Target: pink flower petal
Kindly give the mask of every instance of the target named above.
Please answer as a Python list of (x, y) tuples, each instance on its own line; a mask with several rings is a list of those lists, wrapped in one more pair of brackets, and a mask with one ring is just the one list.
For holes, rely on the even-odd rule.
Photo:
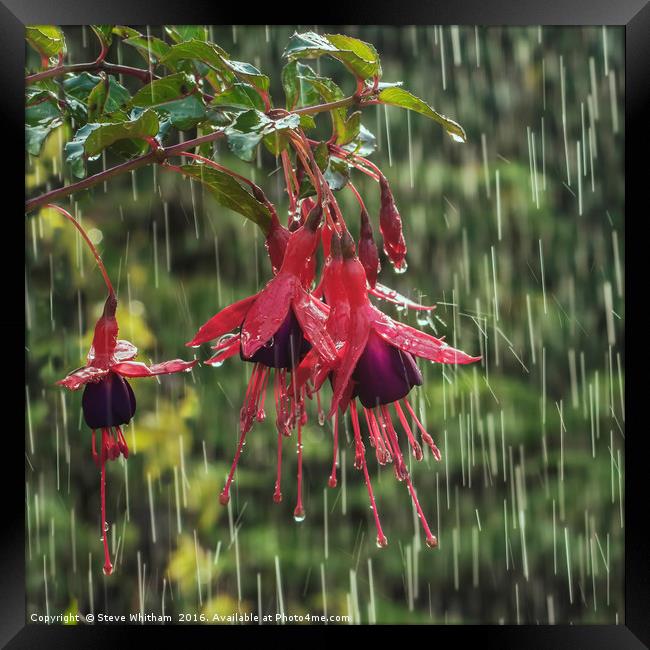
[(240, 348), (239, 336), (230, 340), (227, 345), (222, 346), (219, 348), (219, 352), (209, 359), (204, 362), (205, 364), (212, 365), (220, 365), (225, 360), (229, 358), (238, 352)]
[(116, 347), (113, 353), (113, 356), (116, 362), (128, 361), (136, 357), (138, 352), (137, 347), (130, 342), (126, 340), (117, 340)]
[(87, 383), (99, 381), (102, 378), (108, 374), (109, 370), (90, 366), (85, 366), (70, 373), (63, 379), (56, 382), (59, 385), (61, 385), (71, 390), (76, 390)]
[(255, 294), (230, 305), (222, 310), (201, 326), (194, 338), (185, 345), (192, 347), (197, 347), (201, 344), (215, 339), (241, 325), (250, 307), (259, 295)]
[(294, 311), (305, 337), (316, 350), (326, 364), (333, 365), (337, 360), (337, 351), (335, 345), (326, 329), (326, 318), (327, 312), (321, 307), (322, 303), (312, 298), (302, 287), (297, 287), (293, 301)]
[(174, 373), (191, 370), (196, 364), (197, 360), (188, 362), (178, 359), (172, 360), (149, 366), (141, 362), (129, 361), (124, 362), (113, 365), (111, 370), (125, 377), (149, 377), (157, 375)]
[(249, 358), (271, 339), (286, 318), (295, 286), (298, 281), (294, 275), (281, 272), (271, 280), (263, 290), (258, 293), (256, 299), (248, 311), (243, 323), (240, 336), (242, 345), (242, 353), (244, 357)]
[(393, 320), (375, 308), (371, 308), (371, 313), (373, 320), (373, 328), (384, 340), (393, 345), (416, 356), (440, 363), (457, 364), (466, 364), (479, 361), (481, 357), (473, 357), (464, 352), (451, 347), (441, 340), (402, 323)]
[(376, 283), (375, 287), (369, 290), (369, 293), (378, 298), (386, 301), (418, 311), (431, 311), (437, 308), (435, 305), (431, 306), (426, 306), (416, 302), (400, 294), (396, 291), (386, 286), (379, 283)]
[(330, 411), (330, 417), (334, 414), (345, 394), (358, 361), (366, 346), (370, 332), (370, 322), (367, 309), (357, 309), (351, 311), (346, 343), (341, 352), (341, 363), (334, 376), (333, 394)]

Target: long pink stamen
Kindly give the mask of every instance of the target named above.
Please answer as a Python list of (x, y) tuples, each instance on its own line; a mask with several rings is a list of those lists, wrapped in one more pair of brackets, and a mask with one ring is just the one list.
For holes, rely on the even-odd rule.
[(364, 413), (368, 427), (375, 439), (376, 443), (376, 455), (378, 462), (382, 465), (392, 461), (392, 453), (387, 449), (374, 414), (371, 409), (364, 408)]
[(304, 521), (305, 513), (302, 501), (302, 426), (299, 421), (297, 429), (298, 433), (297, 437), (298, 459), (297, 488), (297, 501), (294, 513), (294, 519), (298, 522)]
[(229, 501), (230, 497), (229, 491), (240, 456), (248, 429), (243, 428), (241, 431), (237, 448), (230, 471), (223, 489), (219, 496), (219, 500), (222, 505), (227, 505)]
[[(441, 460), (441, 454), (431, 436), (430, 436), (417, 417), (413, 409), (408, 400), (404, 397), (404, 403), (408, 410), (411, 415), (415, 421), (420, 431), (423, 440), (431, 450), (436, 460), (439, 461)], [(396, 407), (398, 404), (396, 401)]]
[(120, 427), (116, 427), (117, 435), (117, 443), (120, 451), (126, 460), (128, 458), (129, 450), (126, 442)]
[(400, 481), (404, 480), (408, 473), (406, 466), (404, 462), (396, 432), (395, 431), (389, 414), (385, 405), (381, 405), (378, 410), (377, 414), (381, 427), (387, 434), (394, 456), (394, 465), (396, 476)]
[(337, 467), (338, 445), (338, 410), (334, 417), (333, 440), (333, 455), (332, 468), (330, 476), (328, 482), (329, 487), (332, 488), (336, 487), (337, 483)]
[(438, 544), (436, 536), (432, 534), (427, 522), (426, 518), (421, 507), (409, 475), (407, 474), (405, 479), (414, 504), (415, 506), (426, 537), (426, 543), (428, 547), (435, 548)]
[(273, 498), (274, 502), (278, 503), (282, 501), (281, 484), (281, 478), (282, 456), (282, 432), (278, 430), (277, 453), (277, 474), (274, 493)]
[(426, 536), (426, 544), (431, 548), (437, 547), (437, 538), (432, 534), (423, 511), (421, 507), (407, 469), (403, 461), (396, 433), (393, 427), (387, 407), (382, 404), (381, 409), (383, 414), (383, 418), (394, 446), (395, 451), (399, 458), (399, 462), (404, 471), (401, 479), (406, 481), (412, 500), (415, 506), (420, 520)]
[(108, 527), (106, 521), (106, 492), (105, 488), (106, 476), (106, 469), (105, 465), (107, 458), (108, 442), (109, 434), (108, 430), (104, 428), (102, 432), (101, 475), (100, 484), (101, 516), (101, 536), (103, 544), (105, 559), (103, 570), (106, 575), (111, 575), (113, 568), (110, 558), (107, 536), (107, 531)]
[(94, 429), (92, 431), (92, 442), (91, 447), (93, 459), (98, 467), (100, 463), (96, 448), (96, 433)]
[(365, 483), (366, 485), (377, 531), (377, 537), (376, 542), (378, 547), (382, 548), (387, 546), (388, 541), (382, 529), (367, 467), (365, 456), (365, 449), (362, 441), (355, 401), (353, 399), (350, 403), (350, 409), (355, 439), (355, 445), (357, 449), (357, 454), (360, 458), (361, 469), (363, 470)]
[(423, 457), (422, 449), (419, 443), (415, 439), (407, 420), (400, 407), (398, 402), (394, 402), (394, 406), (401, 423), (406, 433), (413, 452), (413, 454), (417, 461), (421, 461)]

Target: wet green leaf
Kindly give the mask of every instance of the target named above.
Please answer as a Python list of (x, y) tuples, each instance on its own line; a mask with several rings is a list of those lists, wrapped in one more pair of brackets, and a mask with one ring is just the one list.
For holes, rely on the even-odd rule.
[(123, 43), (136, 49), (148, 63), (151, 60), (158, 62), (165, 57), (172, 47), (160, 39), (153, 36), (147, 37), (136, 30), (125, 26), (117, 26), (113, 28), (113, 34), (117, 35), (123, 38)]
[(181, 130), (186, 130), (195, 126), (206, 118), (205, 107), (202, 100), (199, 96), (196, 83), (191, 77), (184, 73), (177, 73), (154, 81), (141, 88), (134, 96), (131, 101), (131, 105), (142, 108), (153, 108), (163, 118), (167, 117), (173, 126)]
[(59, 27), (51, 25), (45, 25), (43, 26), (27, 26), (25, 30), (27, 42), (42, 56), (49, 58), (65, 52), (65, 38), (63, 32)]
[[(351, 141), (359, 133), (360, 120), (360, 116), (347, 116), (347, 110), (344, 106), (329, 111), (333, 123), (333, 127), (336, 133), (336, 144), (345, 144)], [(332, 102), (337, 101), (345, 97), (344, 93), (338, 85), (330, 79), (316, 75), (312, 69), (307, 66), (304, 66), (303, 74), (299, 78), (314, 88), (324, 102)]]
[(215, 97), (211, 103), (212, 106), (218, 106), (230, 109), (244, 110), (255, 109), (260, 111), (264, 111), (264, 104), (259, 94), (254, 87), (249, 84), (241, 83), (237, 83)]
[(186, 175), (198, 181), (209, 191), (219, 204), (241, 214), (258, 225), (264, 233), (268, 233), (271, 222), (271, 216), (267, 207), (255, 199), (250, 192), (235, 179), (228, 174), (202, 164), (188, 164), (180, 166), (181, 171)]
[(148, 110), (141, 113), (137, 118), (120, 122), (89, 123), (79, 129), (72, 140), (65, 145), (66, 160), (70, 165), (74, 175), (81, 178), (85, 175), (85, 160), (92, 160), (97, 158), (103, 150), (121, 141), (126, 141), (134, 145), (125, 149), (125, 153), (137, 154), (147, 150), (149, 145), (143, 138), (156, 136), (159, 129), (159, 120), (153, 111)]
[(455, 141), (466, 142), (466, 135), (464, 130), (459, 124), (447, 117), (437, 112), (425, 102), (408, 91), (399, 87), (391, 87), (380, 91), (378, 98), (382, 103), (396, 106), (417, 112), (439, 123)]
[(96, 35), (103, 47), (106, 48), (110, 47), (112, 42), (113, 32), (113, 25), (91, 25), (92, 30)]
[(177, 25), (173, 26), (165, 26), (165, 32), (169, 35), (171, 39), (178, 43), (195, 39), (204, 40), (208, 39), (208, 31), (205, 26), (193, 25)]
[(310, 67), (295, 60), (285, 65), (282, 71), (282, 82), (286, 98), (286, 106), (289, 111), (299, 106), (312, 105), (318, 103), (320, 95), (311, 84), (305, 82), (305, 78), (316, 75)]
[(381, 76), (381, 67), (379, 57), (374, 47), (370, 44), (351, 37), (339, 34), (320, 35), (313, 32), (306, 32), (300, 34), (296, 33), (291, 38), (283, 55), (291, 60), (299, 58), (317, 58), (324, 55), (329, 55), (343, 63), (357, 78), (364, 79)]

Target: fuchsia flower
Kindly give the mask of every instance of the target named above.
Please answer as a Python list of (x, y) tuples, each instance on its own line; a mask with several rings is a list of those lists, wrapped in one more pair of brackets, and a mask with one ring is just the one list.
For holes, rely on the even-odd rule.
[[(187, 362), (177, 359), (150, 366), (132, 360), (137, 356), (137, 349), (130, 341), (117, 339), (119, 329), (116, 317), (117, 301), (112, 285), (100, 256), (84, 229), (66, 210), (54, 204), (49, 203), (48, 207), (62, 214), (78, 231), (92, 252), (106, 284), (108, 292), (103, 311), (95, 326), (94, 334), (86, 365), (72, 372), (56, 383), (72, 390), (77, 390), (83, 386), (82, 409), (86, 423), (92, 431), (92, 454), (96, 464), (101, 468), (101, 514), (102, 538), (105, 558), (104, 573), (110, 575), (113, 569), (108, 548), (105, 500), (105, 464), (107, 460), (116, 460), (121, 454), (126, 460), (129, 452), (121, 427), (129, 423), (135, 414), (136, 406), (135, 396), (126, 378), (148, 377), (190, 370), (198, 361)], [(96, 447), (96, 429), (101, 429), (102, 437), (99, 453)]]
[[(116, 315), (117, 299), (111, 290), (106, 300), (102, 316), (97, 320), (92, 344), (87, 357), (87, 364), (56, 383), (73, 391), (84, 386), (82, 405), (85, 422), (92, 430), (92, 452), (95, 462), (101, 469), (101, 503), (102, 535), (105, 557), (104, 572), (109, 576), (112, 570), (106, 532), (105, 485), (105, 464), (107, 460), (115, 460), (121, 455), (128, 459), (129, 450), (121, 426), (129, 423), (135, 414), (136, 406), (135, 394), (125, 378), (150, 377), (190, 370), (198, 361), (187, 362), (177, 359), (149, 366), (133, 360), (137, 354), (137, 348), (127, 340), (117, 340), (118, 326)], [(96, 447), (96, 432), (99, 428), (102, 434), (99, 452)]]
[[(205, 342), (220, 338), (215, 348), (217, 354), (206, 362), (213, 365), (221, 363), (238, 352), (243, 360), (255, 363), (240, 414), (240, 438), (231, 469), (220, 497), (222, 504), (228, 503), (230, 488), (246, 435), (256, 421), (264, 420), (264, 398), (271, 368), (275, 370), (274, 386), (278, 432), (278, 477), (273, 498), (280, 502), (281, 436), (289, 436), (293, 428), (298, 427), (299, 483), (300, 489), (302, 452), (301, 427), (306, 417), (304, 410), (304, 390), (298, 394), (288, 391), (287, 374), (295, 369), (311, 346), (326, 363), (333, 364), (337, 361), (337, 351), (325, 327), (329, 308), (305, 290), (305, 269), (309, 268), (319, 242), (322, 208), (318, 205), (311, 210), (303, 225), (290, 234), (282, 262), (277, 274), (260, 292), (225, 308), (203, 325), (187, 345), (196, 347)], [(295, 513), (297, 519), (305, 518), (299, 490), (299, 495)], [(227, 333), (240, 326), (240, 333), (234, 336)]]
[[(335, 416), (334, 429), (335, 458), (338, 432), (338, 407), (343, 412), (350, 408), (355, 441), (355, 468), (363, 470), (377, 529), (377, 545), (384, 546), (388, 543), (381, 527), (368, 473), (355, 398), (362, 403), (370, 444), (374, 447), (379, 464), (393, 463), (397, 480), (405, 480), (423, 526), (429, 547), (438, 543), (428, 526), (404, 461), (389, 409), (392, 404), (417, 461), (423, 458), (421, 446), (417, 441), (400, 404), (401, 400), (436, 459), (440, 460), (440, 453), (432, 439), (419, 421), (406, 397), (412, 388), (422, 384), (422, 375), (415, 362), (415, 356), (441, 363), (469, 364), (480, 359), (450, 347), (443, 341), (390, 318), (371, 305), (368, 298), (365, 269), (355, 254), (354, 243), (346, 231), (342, 241), (342, 259), (338, 258), (339, 252), (338, 235), (332, 239), (331, 256), (324, 273), (324, 296), (330, 306), (328, 330), (340, 347), (338, 364), (332, 367), (333, 393), (330, 416)], [(328, 370), (327, 364), (320, 365), (311, 352), (303, 361), (298, 377), (304, 377), (305, 371), (313, 377), (315, 391), (319, 389)], [(336, 486), (335, 461), (329, 483)]]

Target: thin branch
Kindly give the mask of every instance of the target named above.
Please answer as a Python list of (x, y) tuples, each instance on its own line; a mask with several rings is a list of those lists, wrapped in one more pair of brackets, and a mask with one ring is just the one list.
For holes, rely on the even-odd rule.
[(332, 102), (295, 109), (290, 113), (301, 115), (311, 115), (332, 110), (337, 108), (346, 107), (355, 104), (360, 103), (360, 97), (356, 95), (354, 95)]
[(68, 65), (59, 65), (37, 73), (27, 76), (25, 80), (26, 86), (45, 79), (61, 76), (67, 73), (77, 73), (87, 71), (103, 71), (113, 75), (123, 74), (133, 76), (139, 79), (144, 83), (148, 83), (157, 77), (151, 71), (133, 67), (114, 64), (99, 59), (93, 62)]
[(222, 130), (213, 133), (167, 147), (151, 151), (144, 155), (125, 162), (69, 185), (58, 188), (26, 201), (25, 212), (29, 213), (45, 204), (58, 200), (79, 191), (87, 189), (123, 173), (134, 170), (152, 163), (162, 163), (166, 158), (195, 147), (201, 144), (215, 140), (223, 135)]

